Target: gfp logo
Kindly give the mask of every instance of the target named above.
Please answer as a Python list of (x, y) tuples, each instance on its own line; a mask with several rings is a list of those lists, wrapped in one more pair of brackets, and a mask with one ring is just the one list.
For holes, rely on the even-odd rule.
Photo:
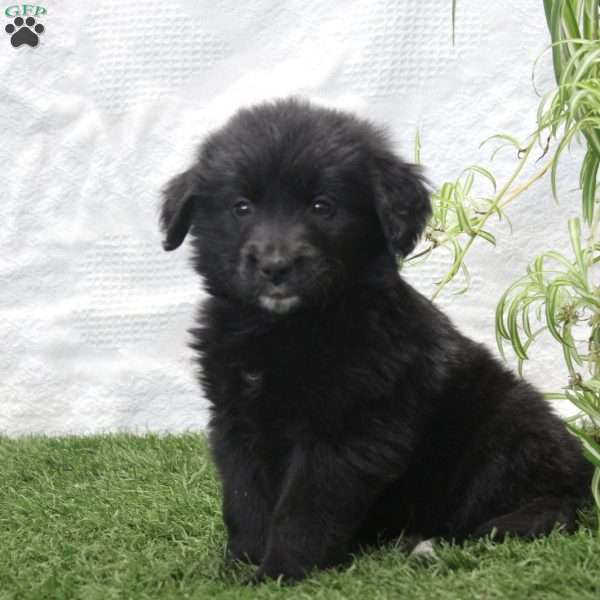
[(12, 23), (7, 24), (5, 28), (6, 33), (10, 35), (11, 44), (16, 47), (26, 44), (32, 47), (38, 46), (39, 40), (39, 35), (43, 33), (45, 29), (44, 25), (36, 21), (35, 17), (39, 17), (47, 14), (47, 10), (43, 6), (22, 4), (23, 5), (11, 5), (4, 10), (6, 16), (13, 19)]

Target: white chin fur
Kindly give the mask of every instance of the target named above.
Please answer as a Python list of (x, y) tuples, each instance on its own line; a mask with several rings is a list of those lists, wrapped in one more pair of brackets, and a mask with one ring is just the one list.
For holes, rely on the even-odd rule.
[(261, 296), (258, 301), (262, 307), (272, 312), (279, 314), (285, 314), (300, 304), (300, 298), (297, 296), (287, 298), (279, 299), (266, 296)]

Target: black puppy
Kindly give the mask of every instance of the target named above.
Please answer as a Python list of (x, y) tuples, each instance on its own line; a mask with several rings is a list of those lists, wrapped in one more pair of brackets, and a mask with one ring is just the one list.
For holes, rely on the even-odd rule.
[(167, 184), (161, 216), (165, 250), (175, 250), (191, 231), (194, 269), (202, 275), (211, 298), (200, 311), (192, 345), (199, 353), (200, 378), (212, 407), (210, 441), (223, 486), (223, 509), (231, 556), (261, 565), (257, 576), (300, 578), (311, 568), (337, 565), (361, 545), (398, 537), (402, 532), (460, 540), (493, 532), (530, 537), (549, 533), (557, 523), (572, 530), (578, 507), (588, 495), (592, 467), (582, 457), (581, 448), (535, 389), (503, 367), (484, 347), (462, 336), (436, 307), (402, 280), (397, 271), (396, 256), (410, 253), (430, 214), (430, 200), (417, 169), (398, 159), (381, 129), (346, 113), (320, 108), (295, 99), (240, 110), (224, 127), (206, 139), (193, 166)]

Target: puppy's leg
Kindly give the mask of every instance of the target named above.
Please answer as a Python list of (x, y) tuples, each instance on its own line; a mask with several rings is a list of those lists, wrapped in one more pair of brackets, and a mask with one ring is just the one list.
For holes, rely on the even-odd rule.
[(547, 535), (557, 526), (563, 526), (567, 532), (574, 531), (576, 524), (576, 513), (578, 500), (571, 498), (549, 496), (536, 498), (515, 511), (491, 519), (475, 528), (472, 537), (482, 537), (493, 533), (497, 538), (501, 539), (509, 535), (518, 537), (531, 538)]
[(273, 502), (269, 502), (265, 492), (264, 475), (253, 463), (251, 452), (245, 447), (221, 443), (214, 453), (223, 488), (223, 518), (227, 529), (228, 537), (227, 551), (230, 557), (242, 561), (259, 564), (264, 554), (266, 543), (266, 535)]
[(265, 549), (268, 518), (266, 503), (257, 488), (257, 482), (251, 473), (243, 473), (238, 470), (223, 486), (223, 515), (228, 533), (227, 551), (229, 556), (234, 559), (255, 564), (259, 564)]
[(265, 557), (257, 574), (257, 581), (267, 576), (274, 578), (281, 576), (289, 580), (301, 579), (311, 568), (324, 568), (338, 564), (349, 558), (350, 543), (369, 507), (384, 484), (375, 477), (367, 477), (352, 464), (343, 453), (323, 444), (319, 444), (309, 448), (296, 447), (293, 451), (280, 497), (275, 508), (270, 527)]

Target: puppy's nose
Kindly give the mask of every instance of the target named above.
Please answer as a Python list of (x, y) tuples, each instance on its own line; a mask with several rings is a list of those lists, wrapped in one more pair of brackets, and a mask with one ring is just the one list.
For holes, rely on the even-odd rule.
[(277, 286), (283, 284), (288, 279), (292, 269), (292, 259), (278, 254), (276, 254), (260, 259), (259, 264), (260, 271), (263, 277), (269, 280), (272, 284)]

